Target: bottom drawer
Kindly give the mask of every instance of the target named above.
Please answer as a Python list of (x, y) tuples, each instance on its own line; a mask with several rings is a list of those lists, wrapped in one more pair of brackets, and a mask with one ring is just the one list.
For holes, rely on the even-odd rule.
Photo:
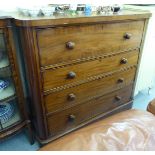
[(131, 100), (132, 86), (133, 85), (130, 85), (126, 87), (108, 94), (91, 100), (86, 103), (81, 104), (65, 110), (54, 113), (47, 118), (48, 124), (49, 133), (51, 136), (55, 136), (56, 135), (61, 134), (71, 129), (72, 129), (85, 121), (86, 121), (100, 114), (102, 114), (122, 104), (130, 101)]

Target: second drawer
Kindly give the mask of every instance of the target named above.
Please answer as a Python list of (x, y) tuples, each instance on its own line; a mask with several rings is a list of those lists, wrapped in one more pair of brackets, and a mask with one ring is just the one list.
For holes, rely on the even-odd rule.
[(124, 67), (129, 65), (133, 65), (137, 64), (138, 56), (138, 50), (136, 50), (134, 51), (116, 55), (111, 57), (108, 57), (104, 59), (96, 60), (79, 64), (74, 65), (61, 68), (53, 70), (52, 69), (48, 70), (43, 73), (43, 86), (45, 91), (50, 89), (56, 87), (67, 84), (79, 81), (95, 75), (101, 74), (102, 73), (107, 72)]

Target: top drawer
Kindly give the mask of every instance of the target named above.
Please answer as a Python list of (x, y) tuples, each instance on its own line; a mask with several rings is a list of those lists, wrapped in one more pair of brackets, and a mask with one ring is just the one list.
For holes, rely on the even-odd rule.
[(129, 21), (131, 22), (109, 23), (102, 24), (86, 25), (71, 26), (63, 27), (59, 27), (43, 29), (37, 29), (37, 35), (38, 47), (40, 58), (41, 66), (52, 65), (52, 64), (68, 62), (75, 62), (76, 60), (106, 53), (119, 51), (125, 49), (139, 47), (141, 42), (142, 35), (144, 23), (144, 21)]

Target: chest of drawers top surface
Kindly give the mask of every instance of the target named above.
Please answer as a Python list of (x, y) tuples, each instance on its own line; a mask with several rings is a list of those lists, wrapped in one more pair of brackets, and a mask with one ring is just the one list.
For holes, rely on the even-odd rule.
[(10, 16), (15, 19), (15, 21), (16, 25), (21, 26), (32, 26), (39, 27), (37, 26), (43, 27), (41, 26), (62, 25), (73, 24), (80, 23), (78, 24), (87, 23), (104, 22), (111, 21), (115, 21), (120, 20), (118, 21), (125, 20), (136, 20), (142, 18), (149, 18), (151, 15), (152, 14), (148, 11), (140, 10), (128, 9), (124, 9), (118, 14), (99, 15), (97, 14), (87, 16), (83, 15), (74, 15), (60, 16), (42, 17), (28, 17), (21, 15), (17, 13), (11, 13)]
[(142, 45), (144, 40), (145, 32), (148, 20), (151, 14), (148, 12), (126, 10), (117, 15), (98, 16), (66, 17), (51, 17), (47, 19), (43, 18), (23, 18), (21, 17), (15, 18), (15, 23), (20, 29), (20, 33), (23, 38), (22, 43), (28, 76), (28, 78), (32, 103), (34, 107), (35, 116), (34, 121), (39, 139), (46, 140), (51, 138), (58, 137), (104, 115), (123, 109), (131, 108), (132, 102), (132, 96), (135, 85), (138, 65), (140, 61)]

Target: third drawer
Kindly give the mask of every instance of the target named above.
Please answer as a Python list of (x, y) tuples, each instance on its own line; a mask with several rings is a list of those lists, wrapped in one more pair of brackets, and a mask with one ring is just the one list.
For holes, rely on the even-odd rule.
[(132, 67), (128, 69), (126, 69), (123, 71), (119, 71), (113, 74), (109, 74), (109, 75), (103, 78), (99, 78), (96, 80), (82, 84), (77, 86), (62, 90), (54, 92), (49, 93), (51, 94), (47, 94), (44, 96), (46, 112), (49, 113), (51, 113), (60, 109), (71, 106), (75, 105), (88, 100), (91, 98), (96, 96), (105, 94), (109, 92), (113, 91), (130, 84), (133, 83), (135, 75), (136, 67)]

